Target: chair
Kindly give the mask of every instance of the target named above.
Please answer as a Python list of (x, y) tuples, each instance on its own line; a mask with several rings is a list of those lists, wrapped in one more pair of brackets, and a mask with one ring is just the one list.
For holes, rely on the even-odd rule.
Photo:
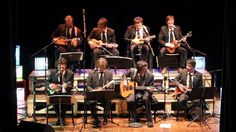
[[(135, 64), (138, 60), (142, 60), (143, 58), (142, 50), (142, 46), (138, 46), (138, 53), (135, 53), (134, 58), (134, 60)], [(147, 62), (149, 65), (149, 69), (152, 70), (153, 68), (153, 56), (151, 52), (151, 50), (148, 56), (148, 62)], [(126, 49), (125, 54), (124, 56), (132, 58), (132, 57), (130, 49), (130, 45), (127, 45)]]
[[(50, 95), (52, 96), (47, 96), (46, 109), (46, 113), (47, 125), (48, 123), (48, 111), (49, 111), (48, 107), (51, 105), (52, 105), (58, 104), (59, 106), (59, 110), (61, 106), (63, 104), (71, 105), (71, 109), (72, 113), (71, 114), (73, 127), (74, 125), (74, 111), (73, 107), (75, 103), (74, 99), (73, 99), (72, 95)], [(59, 111), (61, 114), (60, 110)], [(61, 115), (60, 116), (61, 118)]]

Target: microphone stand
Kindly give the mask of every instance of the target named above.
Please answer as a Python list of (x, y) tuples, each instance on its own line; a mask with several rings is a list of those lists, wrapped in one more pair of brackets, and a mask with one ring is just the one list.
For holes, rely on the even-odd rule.
[(195, 54), (198, 53), (204, 56), (207, 56), (207, 54), (200, 51), (191, 47), (190, 46), (187, 41), (185, 43), (189, 51), (190, 50), (193, 54), (194, 60), (195, 58)]
[[(78, 124), (84, 123), (83, 124), (80, 129), (80, 132), (81, 132), (83, 127), (84, 129), (86, 128), (86, 124), (88, 124), (87, 119), (87, 102), (85, 98), (86, 94), (86, 87), (85, 72), (86, 74), (85, 65), (85, 58), (83, 58), (83, 66), (84, 72), (83, 77), (83, 81), (84, 85), (83, 83), (84, 89), (84, 118), (82, 122)], [(82, 10), (83, 18), (83, 22), (84, 30), (83, 35), (84, 39), (83, 43), (84, 41), (83, 46), (83, 53), (85, 53), (86, 43), (87, 42), (86, 39), (87, 39), (86, 34), (87, 30), (86, 32), (86, 23), (85, 16), (86, 18), (85, 14), (86, 16), (85, 11), (85, 9)], [(91, 124), (90, 122), (89, 124)]]
[[(45, 87), (46, 89), (46, 85), (47, 73), (46, 69), (47, 67), (47, 61), (46, 57), (47, 53), (47, 48), (52, 45), (53, 45), (53, 42), (50, 43), (42, 48), (36, 52), (34, 54), (30, 55), (30, 59), (31, 58), (35, 56), (39, 53), (44, 50), (45, 65), (44, 70), (44, 75), (45, 73), (44, 79)], [(35, 123), (37, 121), (35, 115), (35, 111), (36, 105), (35, 107), (36, 99), (36, 89), (35, 88), (36, 82), (34, 82), (33, 87), (34, 87), (33, 90), (33, 96), (34, 94), (33, 101), (33, 117)]]

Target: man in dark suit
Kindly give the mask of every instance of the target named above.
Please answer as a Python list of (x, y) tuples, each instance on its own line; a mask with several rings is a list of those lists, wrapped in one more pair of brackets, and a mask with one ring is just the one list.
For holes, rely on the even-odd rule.
[[(88, 76), (87, 81), (87, 89), (86, 87), (87, 92), (91, 92), (98, 91), (102, 90), (102, 89), (105, 85), (113, 80), (113, 76), (112, 72), (107, 69), (108, 65), (108, 64), (105, 58), (99, 58), (96, 63), (96, 66), (97, 68), (91, 72)], [(100, 122), (96, 112), (96, 106), (98, 101), (102, 103), (104, 107), (104, 118), (103, 123), (104, 125), (107, 124), (107, 120), (109, 112), (108, 104), (111, 103), (110, 100), (106, 100), (105, 98), (101, 97), (101, 99), (98, 99), (96, 102), (95, 100), (89, 101), (88, 102), (91, 112), (93, 119), (94, 117), (94, 121), (93, 123), (94, 127), (100, 127)], [(110, 87), (112, 86), (108, 86), (106, 87)]]
[[(74, 26), (74, 20), (72, 16), (68, 15), (65, 18), (65, 24), (60, 24), (54, 32), (52, 33), (51, 37), (57, 49), (56, 50), (56, 59), (58, 59), (60, 55), (60, 53), (71, 52), (76, 52), (81, 51), (79, 47), (81, 45), (82, 41), (82, 36), (81, 31), (78, 27)], [(64, 41), (63, 39), (64, 37)]]
[[(187, 58), (187, 53), (185, 48), (181, 47), (177, 47), (175, 46), (179, 43), (178, 40), (182, 39), (182, 32), (180, 26), (175, 26), (174, 23), (174, 16), (170, 15), (169, 14), (166, 18), (166, 25), (161, 27), (158, 38), (158, 41), (162, 48), (161, 47), (160, 53), (160, 57), (162, 57), (166, 55), (166, 53), (179, 53), (180, 57), (179, 56), (179, 61), (180, 65), (178, 70), (182, 69), (180, 68), (185, 68), (185, 66)], [(166, 67), (165, 70), (162, 72), (166, 73)], [(186, 39), (183, 39), (183, 41), (186, 41)]]
[(97, 28), (93, 28), (87, 39), (88, 43), (90, 47), (93, 51), (92, 50), (92, 55), (94, 66), (96, 62), (100, 57), (100, 55), (104, 54), (109, 55), (117, 56), (119, 55), (119, 51), (117, 49), (118, 45), (116, 43), (116, 37), (114, 29), (108, 27), (108, 20), (105, 18), (100, 18), (97, 24), (98, 27)]
[[(151, 102), (152, 100), (157, 101), (153, 95), (152, 97), (152, 94), (153, 90), (151, 89), (149, 90), (138, 90), (134, 92), (136, 93), (132, 95), (132, 94), (127, 97), (127, 101), (131, 115), (132, 119), (131, 123), (133, 122), (137, 122), (138, 120), (137, 116), (136, 107), (137, 102), (143, 102), (146, 111), (147, 117), (147, 123), (148, 127), (153, 127), (152, 117), (151, 112)], [(142, 60), (141, 60), (137, 62), (136, 67), (137, 68), (132, 68), (122, 76), (123, 80), (123, 81), (126, 81), (127, 77), (130, 77), (131, 81), (137, 82), (137, 85), (140, 86), (153, 86), (154, 84), (154, 77), (153, 73), (150, 72), (148, 68), (148, 63)], [(127, 82), (123, 82), (125, 83), (123, 84), (126, 85)]]
[[(61, 57), (58, 61), (57, 67), (57, 71), (53, 71), (50, 75), (47, 81), (47, 86), (46, 84), (47, 90), (47, 92), (50, 97), (50, 95), (61, 94), (70, 94), (71, 91), (73, 87), (74, 77), (74, 72), (70, 71), (71, 70), (66, 69), (67, 65), (67, 63), (66, 59), (62, 58)], [(60, 125), (61, 122), (64, 126), (65, 124), (65, 119), (66, 109), (67, 105), (62, 104), (61, 107), (61, 119), (59, 118), (60, 116), (59, 105), (54, 105), (54, 107), (56, 114), (58, 118), (56, 125)]]
[(178, 86), (178, 95), (177, 97), (179, 101), (181, 107), (182, 106), (185, 110), (185, 115), (188, 119), (191, 118), (189, 111), (192, 106), (191, 107), (187, 105), (187, 102), (190, 96), (190, 94), (194, 94), (195, 93), (191, 93), (191, 89), (194, 88), (203, 88), (203, 82), (202, 73), (199, 72), (195, 70), (196, 62), (196, 61), (192, 59), (188, 59), (186, 65), (186, 69), (182, 70), (175, 78), (175, 81), (178, 81), (180, 84), (180, 86)]
[[(125, 43), (127, 43), (128, 48), (130, 51), (131, 56), (134, 61), (133, 62), (133, 63), (135, 67), (135, 63), (140, 60), (143, 60), (149, 63), (148, 58), (150, 54), (151, 47), (149, 47), (148, 43), (150, 43), (150, 39), (146, 39), (149, 35), (150, 37), (150, 30), (148, 26), (143, 25), (143, 18), (138, 16), (134, 18), (134, 25), (128, 26), (124, 36)], [(137, 57), (135, 55), (139, 53), (141, 53), (141, 56)]]

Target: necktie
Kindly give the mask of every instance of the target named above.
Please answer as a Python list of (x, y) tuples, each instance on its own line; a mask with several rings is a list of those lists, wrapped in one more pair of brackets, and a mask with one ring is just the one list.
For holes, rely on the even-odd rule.
[(105, 43), (106, 43), (106, 36), (105, 32), (102, 32), (102, 42)]
[(137, 37), (138, 39), (141, 38), (140, 32), (141, 31), (137, 30)]
[(189, 87), (192, 88), (193, 86), (192, 76), (190, 72), (189, 74)]
[(67, 38), (70, 39), (71, 38), (70, 29), (71, 28), (67, 28)]
[(63, 84), (62, 75), (62, 73), (60, 73), (59, 75), (60, 81), (59, 79), (61, 86)]
[(100, 73), (99, 82), (99, 86), (103, 86), (104, 84), (103, 72)]
[(169, 35), (170, 35), (169, 39), (169, 43), (172, 43), (174, 39), (172, 38), (174, 38), (173, 35), (173, 30), (169, 30)]

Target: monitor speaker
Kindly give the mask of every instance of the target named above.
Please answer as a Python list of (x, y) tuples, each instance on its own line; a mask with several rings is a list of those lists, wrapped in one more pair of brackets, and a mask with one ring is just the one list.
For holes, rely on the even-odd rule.
[(55, 132), (55, 131), (52, 127), (52, 126), (45, 124), (38, 123), (25, 121), (21, 121), (18, 126), (17, 129), (18, 131), (23, 132)]

